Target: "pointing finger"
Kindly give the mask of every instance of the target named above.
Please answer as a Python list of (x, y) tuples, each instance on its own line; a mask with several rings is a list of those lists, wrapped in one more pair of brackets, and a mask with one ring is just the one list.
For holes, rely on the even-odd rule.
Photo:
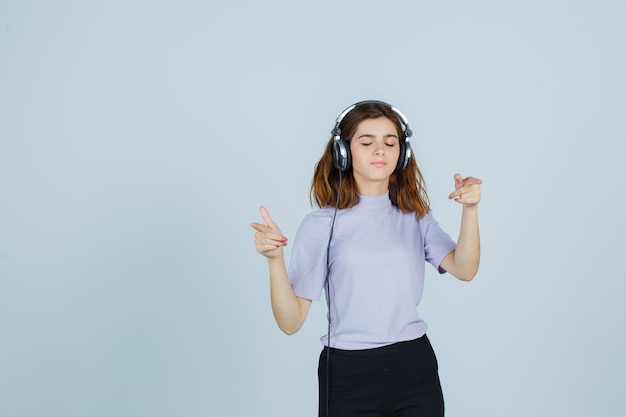
[(264, 232), (269, 232), (270, 230), (269, 226), (262, 224), (254, 222), (251, 224), (252, 228), (253, 228), (259, 232), (266, 233)]
[(272, 220), (268, 212), (264, 206), (261, 206), (260, 208), (260, 212), (263, 219), (269, 227), (273, 228), (276, 226)]
[(463, 181), (463, 185), (481, 184), (484, 182), (480, 179), (475, 177), (470, 177), (472, 176), (465, 178)]
[(288, 238), (280, 234), (274, 233), (270, 227), (266, 225), (255, 222), (251, 223), (251, 227), (257, 231), (257, 234), (261, 234), (264, 238), (271, 239), (282, 242), (287, 242)]

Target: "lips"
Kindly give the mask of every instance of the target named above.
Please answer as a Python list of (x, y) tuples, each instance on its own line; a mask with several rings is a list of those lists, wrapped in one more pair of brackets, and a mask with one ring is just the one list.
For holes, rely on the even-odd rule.
[(387, 165), (387, 163), (382, 161), (376, 161), (378, 162), (373, 162), (372, 165), (376, 167), (383, 167)]

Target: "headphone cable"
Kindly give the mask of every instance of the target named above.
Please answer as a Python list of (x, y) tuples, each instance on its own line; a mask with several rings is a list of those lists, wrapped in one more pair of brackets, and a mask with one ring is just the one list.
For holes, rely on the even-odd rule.
[(330, 248), (333, 235), (336, 216), (338, 211), (342, 181), (342, 171), (339, 169), (339, 183), (335, 208), (331, 223), (331, 227), (326, 254), (326, 292), (328, 304), (328, 320), (327, 341), (326, 374), (326, 417), (330, 417), (329, 409), (330, 387), (330, 355), (331, 333), (331, 307), (330, 284)]

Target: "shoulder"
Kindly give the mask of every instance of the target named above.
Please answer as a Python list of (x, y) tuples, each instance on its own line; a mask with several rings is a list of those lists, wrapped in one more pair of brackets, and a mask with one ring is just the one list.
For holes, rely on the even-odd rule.
[(299, 225), (297, 234), (301, 236), (304, 235), (310, 235), (315, 236), (326, 230), (330, 227), (334, 213), (334, 208), (321, 208), (308, 213), (303, 219)]
[(423, 224), (428, 224), (435, 221), (432, 211), (427, 211), (429, 212), (425, 213), (423, 217), (419, 218), (419, 217), (416, 212), (415, 215), (417, 219), (418, 217), (418, 221)]
[(331, 221), (336, 209), (327, 207), (325, 208), (317, 209), (307, 214), (302, 221), (300, 225), (306, 225), (313, 224), (311, 225), (327, 224)]
[(418, 219), (418, 223), (422, 234), (425, 235), (429, 234), (433, 231), (439, 230), (440, 228), (438, 223), (433, 214), (431, 210), (422, 217)]
[(309, 213), (304, 217), (297, 229), (292, 245), (292, 259), (298, 259), (318, 256), (321, 250), (327, 245), (334, 212), (334, 208), (332, 209), (322, 208)]

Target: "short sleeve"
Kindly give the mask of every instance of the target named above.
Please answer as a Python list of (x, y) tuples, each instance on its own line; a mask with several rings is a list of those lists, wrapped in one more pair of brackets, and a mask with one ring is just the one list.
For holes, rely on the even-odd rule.
[(446, 272), (440, 265), (444, 258), (452, 251), (456, 248), (456, 244), (447, 233), (443, 231), (431, 213), (427, 213), (420, 221), (424, 244), (425, 256), (425, 260), (435, 267), (441, 275)]
[(317, 211), (306, 216), (298, 228), (294, 239), (288, 271), (289, 280), (296, 296), (311, 300), (320, 300), (326, 277), (326, 252), (329, 236), (329, 222), (327, 217), (323, 215), (323, 211)]

